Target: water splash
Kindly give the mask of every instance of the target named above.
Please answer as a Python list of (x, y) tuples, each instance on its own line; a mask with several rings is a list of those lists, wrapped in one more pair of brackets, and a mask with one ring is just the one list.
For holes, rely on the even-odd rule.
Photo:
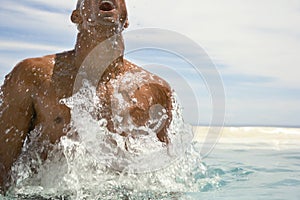
[[(126, 138), (117, 134), (109, 132), (106, 127), (107, 123), (105, 119), (97, 119), (96, 114), (101, 108), (101, 100), (97, 97), (96, 90), (88, 81), (84, 81), (83, 86), (78, 93), (67, 99), (60, 101), (71, 109), (72, 122), (67, 136), (62, 137), (59, 144), (54, 148), (45, 163), (36, 162), (40, 167), (34, 172), (30, 171), (27, 165), (19, 165), (17, 169), (23, 176), (18, 176), (17, 185), (11, 191), (12, 196), (26, 198), (46, 198), (83, 199), (138, 199), (152, 198), (156, 199), (171, 198), (178, 198), (187, 192), (197, 192), (219, 187), (221, 179), (218, 175), (209, 176), (207, 167), (201, 160), (197, 143), (191, 143), (192, 135), (192, 130), (190, 126), (184, 123), (181, 113), (181, 109), (174, 94), (172, 114), (173, 118), (169, 130), (169, 136), (172, 142), (172, 146), (166, 146), (158, 140), (155, 134), (144, 135)], [(40, 133), (37, 128), (36, 133)]]

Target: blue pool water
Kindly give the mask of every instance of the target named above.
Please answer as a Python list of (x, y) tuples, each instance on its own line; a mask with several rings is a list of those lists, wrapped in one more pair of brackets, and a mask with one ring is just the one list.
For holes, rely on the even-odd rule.
[[(191, 185), (191, 189), (189, 192), (189, 186), (185, 185), (184, 191), (177, 192), (175, 191), (166, 191), (144, 190), (140, 191), (136, 190), (129, 190), (124, 187), (116, 187), (109, 190), (100, 192), (96, 196), (88, 195), (83, 199), (184, 199), (200, 199), (211, 200), (209, 199), (244, 200), (296, 200), (300, 199), (300, 157), (299, 148), (288, 148), (286, 145), (284, 149), (278, 149), (273, 146), (266, 146), (264, 143), (253, 143), (233, 144), (218, 144), (211, 154), (199, 163), (198, 174), (195, 170), (190, 172), (193, 177), (193, 181), (189, 181), (179, 180), (186, 177), (179, 175), (177, 170), (176, 184), (181, 181)], [(6, 199), (73, 199), (69, 194), (60, 194), (56, 196), (53, 194), (43, 194), (40, 189), (35, 195), (34, 190), (26, 194), (19, 194), (13, 197), (6, 197)], [(199, 188), (195, 192), (195, 186)], [(195, 163), (190, 164), (195, 166)], [(172, 188), (172, 185), (167, 186)]]
[[(204, 161), (208, 167), (208, 172), (215, 176), (219, 177), (216, 184), (209, 185), (200, 192), (190, 193), (187, 195), (192, 199), (207, 199), (254, 200), (260, 199), (263, 200), (296, 200), (300, 199), (300, 154), (299, 149), (271, 150), (265, 149), (256, 149), (253, 145), (251, 150), (235, 149), (215, 149), (211, 155)], [(260, 148), (259, 143), (256, 147)]]
[[(72, 107), (72, 121), (81, 140), (74, 140), (68, 137), (62, 137), (59, 144), (48, 155), (48, 159), (34, 171), (31, 170), (32, 163), (41, 163), (33, 157), (36, 153), (35, 143), (28, 143), (26, 153), (21, 155), (13, 167), (13, 176), (16, 181), (16, 186), (11, 188), (6, 198), (0, 195), (0, 199), (66, 199), (70, 200), (119, 199), (129, 200), (150, 199), (209, 199), (250, 200), (254, 199), (271, 200), (300, 200), (300, 129), (282, 128), (245, 127), (235, 128), (231, 127), (223, 128), (219, 140), (205, 140), (210, 137), (209, 127), (192, 127), (184, 123), (178, 108), (174, 106), (173, 120), (169, 129), (169, 136), (173, 144), (167, 147), (157, 140), (156, 134), (137, 137), (133, 139), (110, 133), (90, 115), (90, 108), (94, 106), (82, 106), (89, 102), (83, 98), (94, 99), (86, 94), (65, 102)], [(201, 153), (204, 148), (217, 144), (212, 152), (204, 158)], [(193, 143), (191, 140), (193, 133), (194, 137)], [(70, 134), (75, 130), (71, 129)]]

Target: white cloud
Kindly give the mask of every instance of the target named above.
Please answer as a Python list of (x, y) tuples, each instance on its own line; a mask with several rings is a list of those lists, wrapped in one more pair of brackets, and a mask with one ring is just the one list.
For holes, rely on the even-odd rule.
[[(256, 87), (260, 86), (267, 86), (271, 88), (293, 88), (300, 89), (299, 68), (300, 58), (299, 54), (300, 50), (300, 0), (253, 0), (249, 1), (231, 0), (224, 1), (220, 0), (127, 0), (127, 5), (129, 13), (130, 26), (128, 30), (147, 27), (154, 27), (172, 30), (187, 36), (201, 45), (215, 62), (227, 67), (220, 67), (221, 75), (233, 75), (246, 74), (253, 77), (257, 76), (270, 77), (272, 81), (257, 83)], [(0, 52), (8, 51), (12, 52), (8, 57), (5, 52), (0, 57), (7, 60), (1, 61), (0, 65), (13, 66), (10, 61), (20, 60), (25, 54), (16, 54), (19, 50), (40, 51), (60, 51), (65, 48), (71, 48), (76, 36), (76, 28), (70, 21), (70, 11), (75, 8), (76, 1), (44, 0), (31, 0), (29, 1), (52, 9), (42, 9), (13, 1), (3, 0), (0, 14), (0, 18), (5, 20), (0, 21), (0, 26), (15, 29), (26, 32), (22, 37), (16, 38), (12, 36), (8, 38), (0, 33)], [(280, 98), (270, 104), (270, 99), (262, 94), (259, 101), (249, 94), (249, 100), (241, 99), (239, 92), (232, 92), (228, 99), (228, 121), (232, 123), (242, 122), (261, 123), (299, 123), (295, 120), (289, 122), (289, 119), (299, 119), (299, 111), (292, 109), (300, 103), (298, 97)], [(29, 41), (26, 37), (28, 33), (43, 37), (43, 40)], [(243, 85), (237, 86), (240, 90)], [(67, 42), (62, 44), (62, 40)], [(5, 72), (9, 69), (1, 70)], [(203, 110), (203, 114), (208, 113)]]
[(139, 28), (151, 26), (170, 29), (184, 34), (196, 41), (206, 49), (211, 57), (217, 61), (230, 67), (225, 73), (247, 74), (271, 76), (280, 81), (273, 86), (282, 87), (300, 87), (300, 80), (297, 74), (300, 74), (300, 70), (298, 66), (300, 59), (297, 52), (300, 52), (300, 12), (300, 2), (295, 0), (262, 0), (243, 1), (233, 0), (222, 1), (220, 0), (185, 0), (187, 1), (155, 0), (150, 1), (142, 0), (133, 0), (128, 1), (130, 12), (135, 14), (130, 18), (133, 28)]
[(4, 4), (1, 5), (3, 10), (0, 14), (0, 18), (5, 19), (0, 22), (1, 27), (8, 27), (16, 29), (16, 28), (26, 30), (27, 32), (38, 33), (42, 33), (54, 36), (61, 35), (65, 37), (69, 36), (74, 35), (75, 26), (71, 22), (69, 18), (70, 14), (65, 14), (52, 12), (28, 6), (23, 5), (13, 1), (8, 1)]
[(299, 116), (300, 111), (299, 104), (299, 100), (295, 99), (291, 99), (285, 100), (281, 99), (267, 98), (260, 99), (260, 98), (251, 98), (241, 100), (237, 97), (236, 99), (229, 99), (227, 103), (227, 109), (226, 124), (228, 125), (232, 124), (245, 125), (257, 125), (288, 126), (299, 126)]
[[(236, 75), (243, 74), (250, 76), (270, 77), (272, 81), (256, 83), (255, 87), (262, 86), (262, 90), (252, 93), (241, 94), (236, 91), (248, 92), (243, 90), (243, 85), (235, 85), (238, 89), (230, 87), (225, 88), (234, 90), (237, 92), (229, 92), (227, 98), (227, 123), (232, 124), (276, 124), (281, 125), (285, 124), (292, 125), (299, 124), (299, 110), (295, 109), (300, 100), (298, 96), (284, 97), (284, 93), (275, 94), (271, 97), (267, 97), (267, 92), (262, 91), (269, 88), (281, 90), (288, 88), (300, 89), (299, 69), (300, 57), (300, 1), (296, 0), (253, 0), (249, 1), (231, 0), (187, 0), (183, 1), (175, 0), (129, 0), (129, 5), (131, 28), (155, 27), (173, 30), (188, 36), (202, 46), (216, 63), (219, 63), (227, 67), (220, 67), (221, 75)], [(247, 95), (248, 99), (241, 99), (243, 95)]]
[(46, 6), (58, 9), (59, 7), (59, 9), (63, 9), (67, 10), (74, 9), (76, 6), (77, 1), (75, 0), (68, 0), (64, 1), (60, 0), (53, 0), (49, 1), (41, 0), (29, 0), (32, 2), (40, 3)]
[(6, 41), (0, 40), (0, 50), (7, 51), (13, 50), (15, 51), (20, 50), (24, 51), (29, 50), (49, 51), (61, 51), (66, 48), (63, 48), (65, 47), (50, 45), (36, 44), (20, 41)]

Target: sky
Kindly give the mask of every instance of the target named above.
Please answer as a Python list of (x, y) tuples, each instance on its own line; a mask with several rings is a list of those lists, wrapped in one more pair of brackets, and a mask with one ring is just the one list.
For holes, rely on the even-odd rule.
[[(127, 0), (130, 26), (124, 33), (145, 28), (157, 28), (172, 31), (185, 36), (201, 46), (214, 64), (221, 78), (225, 93), (226, 110), (224, 122), (227, 126), (300, 126), (300, 55), (300, 0), (294, 0), (228, 0), (224, 1), (218, 0)], [(70, 21), (70, 15), (77, 1), (67, 0), (21, 0), (1, 0), (0, 15), (0, 80), (2, 84), (6, 74), (22, 59), (50, 54), (72, 49), (75, 43), (77, 29)], [(205, 81), (193, 73), (191, 66), (186, 62), (173, 55), (156, 50), (147, 50), (128, 55), (129, 59), (150, 70), (155, 70), (150, 61), (154, 59), (156, 66), (160, 66), (157, 73), (169, 81), (178, 93), (178, 97), (182, 104), (186, 121), (195, 124), (210, 124), (211, 120), (213, 107), (211, 94)], [(175, 41), (172, 45), (181, 45)]]

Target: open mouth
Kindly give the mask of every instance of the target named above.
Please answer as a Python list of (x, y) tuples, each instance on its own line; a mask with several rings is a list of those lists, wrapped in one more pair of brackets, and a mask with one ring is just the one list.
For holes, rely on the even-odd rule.
[(99, 7), (100, 10), (106, 12), (107, 12), (111, 11), (115, 9), (115, 7), (113, 3), (109, 1), (105, 1), (101, 2), (101, 3)]

